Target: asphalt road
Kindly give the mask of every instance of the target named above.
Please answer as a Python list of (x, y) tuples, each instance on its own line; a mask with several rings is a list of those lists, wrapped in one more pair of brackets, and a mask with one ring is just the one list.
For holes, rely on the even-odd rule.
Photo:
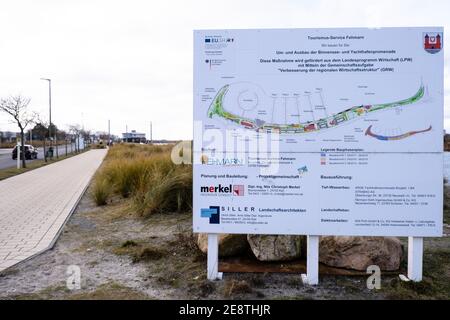
[[(0, 149), (0, 169), (4, 169), (12, 167), (15, 167), (17, 164), (17, 160), (12, 160), (12, 150), (14, 149)], [(65, 155), (65, 146), (63, 145), (58, 147), (58, 151), (59, 155)], [(38, 148), (38, 159), (44, 159), (43, 148)], [(73, 150), (75, 150), (75, 145), (72, 145), (72, 150), (69, 144), (67, 147), (68, 154), (69, 153)], [(34, 161), (35, 160), (26, 160), (27, 163)], [(54, 156), (55, 158), (56, 156), (56, 151), (55, 149)]]

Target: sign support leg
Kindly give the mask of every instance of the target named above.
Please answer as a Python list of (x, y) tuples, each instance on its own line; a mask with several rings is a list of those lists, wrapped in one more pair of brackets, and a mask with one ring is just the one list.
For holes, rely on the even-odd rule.
[(319, 236), (313, 236), (307, 235), (307, 262), (306, 260), (307, 268), (307, 273), (302, 275), (302, 280), (304, 284), (313, 285), (317, 285), (319, 282)]
[(218, 255), (219, 251), (218, 238), (218, 234), (208, 234), (208, 240), (207, 263), (207, 279), (212, 281), (217, 280), (221, 280), (223, 274), (218, 272)]
[(423, 237), (408, 237), (408, 278), (413, 281), (418, 282), (422, 281), (423, 256)]

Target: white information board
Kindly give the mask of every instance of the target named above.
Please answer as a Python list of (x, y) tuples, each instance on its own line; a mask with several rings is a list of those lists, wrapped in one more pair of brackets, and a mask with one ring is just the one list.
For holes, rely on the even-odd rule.
[(422, 28), (334, 29), (220, 30), (194, 31), (194, 232), (214, 233), (411, 236), (442, 236), (443, 153), (443, 28)]

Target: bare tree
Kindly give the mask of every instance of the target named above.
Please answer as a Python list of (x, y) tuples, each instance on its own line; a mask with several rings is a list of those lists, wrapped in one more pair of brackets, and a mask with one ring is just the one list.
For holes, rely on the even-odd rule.
[(8, 114), (13, 118), (12, 122), (17, 124), (20, 130), (22, 155), (22, 164), (23, 168), (26, 168), (25, 153), (25, 130), (27, 126), (34, 122), (36, 114), (28, 110), (28, 106), (31, 100), (29, 98), (19, 95), (18, 95), (0, 99), (0, 110)]
[(81, 135), (83, 136), (85, 147), (87, 142), (88, 145), (92, 144), (91, 143), (91, 130), (87, 130), (83, 129), (81, 133)]
[(74, 137), (75, 135), (75, 146), (76, 152), (79, 152), (80, 147), (79, 144), (79, 137), (83, 130), (81, 129), (80, 125), (76, 124), (72, 125), (69, 125), (69, 131)]

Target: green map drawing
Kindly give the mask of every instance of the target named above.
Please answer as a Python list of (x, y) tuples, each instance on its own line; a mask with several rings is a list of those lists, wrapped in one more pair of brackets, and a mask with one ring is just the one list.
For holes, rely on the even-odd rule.
[(417, 102), (423, 98), (425, 91), (423, 84), (414, 95), (408, 98), (401, 100), (382, 104), (362, 105), (351, 107), (336, 114), (313, 121), (286, 124), (270, 123), (260, 119), (252, 119), (232, 113), (226, 110), (223, 105), (224, 99), (229, 91), (230, 85), (225, 85), (219, 91), (213, 100), (208, 110), (208, 117), (218, 116), (234, 123), (244, 128), (254, 130), (258, 132), (288, 134), (296, 134), (316, 132), (330, 128), (337, 127), (350, 121), (363, 116), (367, 114), (383, 110), (391, 109), (397, 107), (411, 105)]

